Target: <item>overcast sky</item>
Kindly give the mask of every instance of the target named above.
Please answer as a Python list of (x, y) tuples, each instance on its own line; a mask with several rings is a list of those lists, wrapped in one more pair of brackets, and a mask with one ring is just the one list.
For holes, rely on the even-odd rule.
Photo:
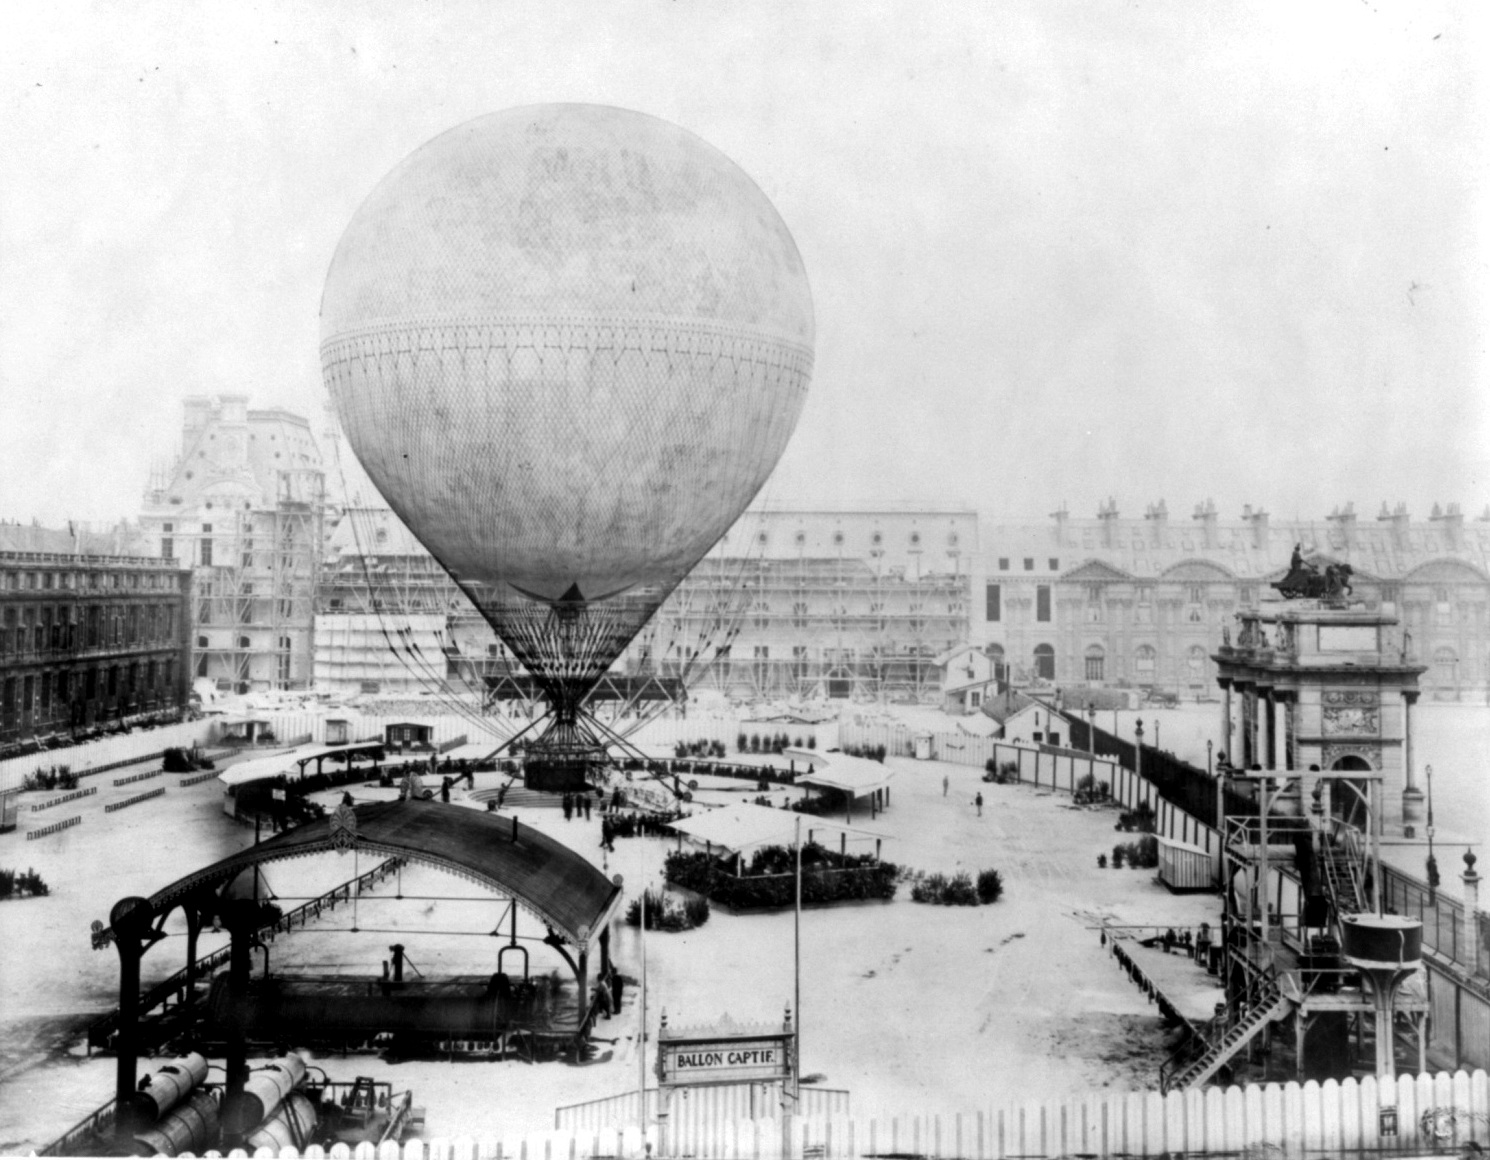
[(358, 204), (394, 164), (435, 134), (487, 111), (554, 100), (611, 103), (664, 117), (700, 135), (742, 165), (780, 209), (805, 259), (817, 313), (816, 371), (802, 421), (765, 497), (775, 505), (917, 502), (975, 507), (993, 517), (1041, 518), (1063, 500), (1084, 517), (1111, 494), (1126, 515), (1163, 496), (1177, 518), (1208, 496), (1231, 518), (1249, 501), (1282, 516), (1319, 516), (1349, 498), (1369, 517), (1387, 499), (1425, 517), (1432, 502), (1458, 500), (1474, 515), (1490, 504), (1490, 394), (1487, 390), (1487, 29), (1475, 3), (926, 3), (541, 3), (8, 5), (1, 9), (0, 518), (106, 520), (136, 512), (151, 462), (175, 450), (185, 394), (239, 392), (319, 418), (318, 298), (335, 243)]

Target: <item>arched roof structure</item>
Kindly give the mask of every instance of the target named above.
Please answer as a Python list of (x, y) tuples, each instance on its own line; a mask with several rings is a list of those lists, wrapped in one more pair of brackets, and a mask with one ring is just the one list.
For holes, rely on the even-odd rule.
[[(364, 804), (353, 808), (356, 819), (354, 848), (364, 852), (402, 858), (439, 869), (508, 895), (562, 938), (582, 950), (601, 932), (622, 890), (582, 856), (540, 832), (509, 817), (423, 800)], [(339, 850), (331, 816), (305, 824), (193, 872), (155, 893), (148, 900), (152, 913), (162, 915), (204, 889), (219, 888), (252, 866)]]

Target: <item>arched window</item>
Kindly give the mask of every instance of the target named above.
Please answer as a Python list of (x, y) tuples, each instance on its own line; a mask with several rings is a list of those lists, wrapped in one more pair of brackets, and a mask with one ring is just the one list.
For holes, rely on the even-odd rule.
[(1053, 681), (1055, 677), (1055, 649), (1048, 644), (1041, 644), (1034, 647), (1034, 660), (1035, 674), (1038, 679)]
[(1148, 645), (1141, 645), (1136, 649), (1134, 659), (1134, 670), (1135, 678), (1140, 682), (1152, 681), (1155, 675), (1156, 665), (1156, 653), (1153, 647)]
[(1091, 645), (1085, 651), (1085, 679), (1089, 682), (1099, 682), (1104, 681), (1105, 651), (1100, 645)]

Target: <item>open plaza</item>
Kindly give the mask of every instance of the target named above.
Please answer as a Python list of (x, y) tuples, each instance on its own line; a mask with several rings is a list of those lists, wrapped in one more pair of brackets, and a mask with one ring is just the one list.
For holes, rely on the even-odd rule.
[[(1219, 918), (1215, 894), (1172, 894), (1150, 870), (1108, 867), (1121, 809), (1111, 804), (1077, 804), (1065, 789), (987, 782), (978, 766), (892, 755), (884, 761), (892, 789), (884, 809), (854, 817), (855, 846), (875, 838), (885, 860), (921, 874), (1000, 871), (1004, 895), (991, 906), (938, 906), (912, 902), (909, 877), (890, 900), (805, 908), (800, 925), (800, 983), (794, 979), (794, 922), (791, 908), (733, 914), (718, 905), (696, 930), (647, 934), (647, 1019), (651, 1052), (664, 1015), (671, 1025), (780, 1022), (800, 984), (801, 1074), (814, 1086), (848, 1093), (855, 1115), (955, 1113), (1013, 1099), (1152, 1089), (1175, 1040), (1174, 1024), (1114, 961), (1101, 928), (1192, 931)], [(51, 887), (48, 896), (8, 901), (0, 918), (25, 936), (0, 942), (0, 971), (6, 994), (0, 1034), (0, 1148), (9, 1153), (43, 1146), (108, 1099), (114, 1079), (113, 1055), (86, 1049), (86, 1027), (118, 1003), (118, 961), (112, 949), (91, 950), (88, 926), (126, 895), (148, 896), (176, 878), (254, 843), (255, 829), (223, 811), (222, 782), (209, 778), (114, 812), (141, 784), (111, 785), (148, 764), (86, 778), (99, 792), (82, 800), (83, 824), (24, 844), (25, 858)], [(440, 1057), (413, 1059), (302, 1048), (303, 1057), (336, 1079), (376, 1073), (425, 1109), (427, 1136), (498, 1137), (553, 1127), (556, 1111), (636, 1091), (640, 1075), (641, 935), (616, 913), (609, 950), (625, 983), (619, 1012), (595, 1021), (583, 1063)], [(413, 866), (268, 943), (253, 970), (376, 981), (395, 942), (423, 977), (485, 976), (497, 968), (502, 910), (489, 891), (429, 867)], [(663, 860), (681, 841), (670, 833), (616, 838), (604, 849), (601, 813), (567, 818), (556, 795), (528, 795), (501, 810), (621, 879), (628, 900), (646, 887), (663, 888)], [(1423, 713), (1421, 750), (1441, 771), (1434, 787), (1443, 848), (1474, 839), (1474, 756), (1490, 728), (1485, 710), (1453, 707)], [(284, 911), (324, 894), (376, 864), (368, 855), (326, 854), (265, 865), (260, 886)], [(1138, 950), (1149, 973), (1186, 1018), (1202, 1023), (1225, 997), (1219, 981), (1185, 955)], [(687, 812), (764, 799), (777, 808), (802, 795), (802, 789), (701, 776)], [(1213, 738), (1215, 708), (1203, 704), (1146, 715), (1182, 752)], [(142, 965), (143, 988), (180, 969), (186, 926), (178, 912)], [(445, 810), (481, 810), (508, 775), (481, 772), (455, 789)], [(904, 709), (902, 725), (957, 734), (957, 720), (929, 710)], [(568, 977), (566, 965), (545, 947), (532, 947), (531, 973)], [(349, 787), (358, 805), (399, 796), (373, 781)], [(1402, 842), (1386, 855), (1420, 871), (1421, 846)], [(202, 930), (199, 955), (227, 945), (227, 933)], [(766, 766), (780, 759), (731, 754), (729, 760)], [(49, 795), (34, 790), (22, 795), (23, 811)], [(1131, 730), (1143, 714), (1122, 715), (1117, 728)], [(341, 789), (312, 796), (330, 807)], [(223, 762), (226, 774), (254, 753)], [(28, 831), (48, 820), (24, 814)], [(141, 1059), (141, 1075), (165, 1061)]]

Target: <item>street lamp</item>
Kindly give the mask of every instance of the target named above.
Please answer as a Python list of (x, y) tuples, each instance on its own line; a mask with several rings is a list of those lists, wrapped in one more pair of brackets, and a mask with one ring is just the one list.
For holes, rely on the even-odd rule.
[(1428, 855), (1426, 865), (1426, 872), (1429, 889), (1429, 898), (1430, 904), (1436, 905), (1436, 889), (1440, 880), (1438, 867), (1434, 853), (1434, 824), (1432, 786), (1432, 765), (1425, 765), (1427, 784), (1427, 819)]

